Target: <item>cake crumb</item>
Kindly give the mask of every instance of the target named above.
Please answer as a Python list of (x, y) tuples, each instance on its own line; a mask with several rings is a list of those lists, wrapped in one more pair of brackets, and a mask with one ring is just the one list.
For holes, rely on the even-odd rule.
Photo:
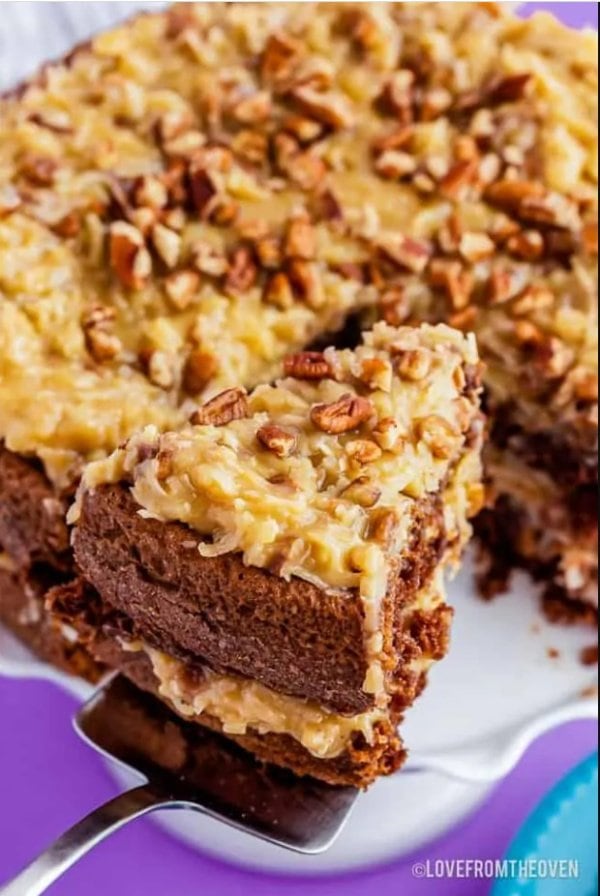
[(586, 666), (597, 665), (598, 663), (598, 644), (594, 644), (583, 648), (580, 653), (580, 660), (582, 664)]

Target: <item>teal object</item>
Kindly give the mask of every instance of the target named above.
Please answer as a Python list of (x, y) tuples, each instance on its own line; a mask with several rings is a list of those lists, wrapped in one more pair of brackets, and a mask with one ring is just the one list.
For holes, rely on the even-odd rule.
[[(505, 858), (520, 863), (531, 859), (540, 872), (547, 872), (547, 876), (523, 878), (498, 879), (489, 896), (598, 896), (598, 754), (594, 753), (561, 779), (543, 799), (522, 826), (509, 848)], [(558, 866), (554, 863), (560, 860), (570, 860), (571, 864), (565, 871), (571, 875), (576, 871), (577, 876), (564, 877), (550, 876), (551, 867), (556, 871)]]

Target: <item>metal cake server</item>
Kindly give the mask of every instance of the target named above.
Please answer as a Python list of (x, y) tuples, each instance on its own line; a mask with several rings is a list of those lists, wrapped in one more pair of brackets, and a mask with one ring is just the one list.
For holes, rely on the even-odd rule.
[(284, 770), (261, 764), (225, 738), (202, 727), (179, 719), (155, 698), (139, 691), (122, 676), (114, 675), (99, 687), (78, 712), (74, 722), (77, 733), (98, 752), (146, 778), (146, 782), (114, 798), (75, 824), (12, 880), (0, 888), (0, 896), (38, 896), (94, 846), (127, 823), (154, 810), (186, 808), (206, 814), (267, 841), (301, 853), (314, 854), (325, 851), (339, 834), (358, 796), (358, 791), (350, 787), (335, 787), (307, 778), (301, 779)]

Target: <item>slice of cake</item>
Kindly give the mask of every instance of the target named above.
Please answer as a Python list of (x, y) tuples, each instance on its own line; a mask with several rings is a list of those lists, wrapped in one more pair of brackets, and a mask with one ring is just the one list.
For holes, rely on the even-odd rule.
[(379, 322), (355, 351), (330, 349), (289, 356), (284, 365), (285, 378), (248, 393), (238, 388), (220, 393), (193, 412), (191, 425), (162, 435), (148, 427), (107, 458), (87, 466), (72, 515), (76, 564), (84, 581), (52, 593), (53, 611), (79, 631), (91, 654), (163, 696), (179, 713), (224, 731), (260, 757), (339, 783), (368, 784), (375, 776), (396, 769), (404, 755), (395, 727), (421, 688), (428, 665), (446, 651), (451, 610), (444, 602), (442, 572), (457, 562), (470, 531), (467, 518), (479, 508), (482, 497), (479, 453), (483, 425), (478, 407), (479, 368), (474, 340), (446, 327), (394, 328)]

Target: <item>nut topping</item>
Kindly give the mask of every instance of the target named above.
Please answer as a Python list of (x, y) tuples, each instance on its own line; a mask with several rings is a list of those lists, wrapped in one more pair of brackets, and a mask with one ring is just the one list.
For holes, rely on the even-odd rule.
[(234, 420), (242, 419), (248, 416), (248, 410), (246, 392), (243, 388), (232, 388), (223, 391), (208, 401), (194, 412), (189, 419), (193, 425), (205, 425), (222, 426)]
[(304, 351), (286, 357), (283, 362), (283, 370), (285, 375), (293, 377), (297, 379), (314, 380), (319, 380), (331, 376), (332, 372), (331, 368), (323, 353), (315, 351)]
[(274, 424), (265, 424), (258, 429), (256, 436), (258, 440), (263, 446), (277, 455), (278, 457), (283, 458), (290, 456), (296, 450), (297, 444), (297, 436), (290, 432)]
[(171, 302), (177, 310), (183, 310), (188, 307), (198, 293), (200, 286), (200, 278), (195, 271), (183, 269), (172, 273), (165, 278), (164, 285), (166, 293)]
[(366, 439), (355, 439), (346, 443), (345, 450), (351, 460), (359, 464), (364, 464), (371, 463), (378, 459), (382, 454), (381, 448), (373, 441)]
[(258, 274), (258, 270), (251, 251), (247, 246), (240, 246), (234, 250), (231, 258), (225, 280), (225, 289), (237, 292), (244, 292), (251, 288), (256, 282)]
[(354, 126), (354, 115), (346, 98), (341, 93), (327, 92), (321, 92), (308, 86), (301, 86), (292, 90), (290, 95), (302, 112), (311, 117), (336, 130), (346, 129)]
[(187, 358), (182, 373), (182, 384), (184, 389), (190, 394), (197, 394), (203, 390), (217, 371), (218, 367), (217, 359), (211, 353), (198, 349), (194, 349)]
[(284, 244), (284, 252), (286, 256), (307, 260), (314, 259), (316, 251), (315, 234), (313, 226), (307, 216), (302, 215), (292, 218), (289, 222)]
[(141, 289), (149, 279), (152, 269), (152, 262), (142, 234), (135, 226), (123, 221), (118, 221), (110, 225), (109, 238), (109, 253), (111, 267), (125, 287), (135, 290)]
[(112, 360), (121, 352), (122, 346), (118, 337), (111, 332), (116, 316), (114, 308), (102, 305), (94, 305), (82, 316), (82, 324), (87, 349), (96, 361), (101, 362)]
[(459, 434), (450, 422), (438, 415), (430, 415), (417, 422), (416, 429), (418, 438), (424, 442), (434, 456), (439, 459), (449, 459), (457, 449), (458, 445)]
[(345, 394), (339, 399), (331, 403), (316, 404), (311, 409), (310, 418), (315, 427), (329, 434), (338, 434), (350, 431), (358, 427), (369, 419), (374, 413), (374, 407), (369, 400), (360, 396)]
[(404, 350), (394, 359), (396, 369), (401, 378), (415, 382), (425, 379), (431, 370), (432, 360), (430, 352), (419, 347), (418, 349)]
[(263, 300), (268, 303), (283, 310), (290, 308), (294, 302), (294, 295), (291, 284), (288, 277), (285, 273), (280, 271), (275, 273), (267, 279), (263, 291)]

